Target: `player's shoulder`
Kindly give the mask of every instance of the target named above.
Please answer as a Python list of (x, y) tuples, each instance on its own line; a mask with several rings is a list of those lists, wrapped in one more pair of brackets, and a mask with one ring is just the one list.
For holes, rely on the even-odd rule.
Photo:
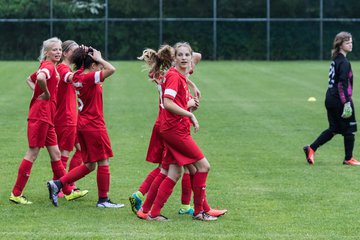
[(63, 63), (61, 63), (56, 66), (56, 67), (58, 71), (71, 71), (70, 67), (67, 65)]
[(46, 68), (51, 69), (49, 68), (54, 69), (55, 67), (55, 66), (53, 62), (49, 61), (42, 61), (40, 67), (41, 68)]

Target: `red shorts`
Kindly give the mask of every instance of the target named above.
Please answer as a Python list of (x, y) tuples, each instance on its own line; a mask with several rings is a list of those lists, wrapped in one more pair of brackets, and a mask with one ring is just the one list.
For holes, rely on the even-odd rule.
[(176, 129), (178, 130), (160, 133), (164, 141), (166, 149), (166, 153), (163, 160), (163, 164), (177, 164), (181, 166), (187, 165), (198, 161), (204, 158), (204, 156), (202, 152), (193, 139), (190, 134), (190, 131), (186, 130), (182, 130)]
[(57, 136), (58, 141), (59, 149), (62, 150), (72, 151), (74, 146), (76, 142), (76, 137), (77, 133), (76, 130), (76, 126), (56, 126), (55, 129)]
[(99, 130), (95, 131), (78, 131), (78, 138), (81, 148), (82, 156), (84, 164), (85, 163), (91, 162), (95, 162), (113, 157), (113, 153), (111, 148), (111, 144), (106, 130)]
[(55, 130), (55, 128), (48, 123), (39, 120), (35, 120), (29, 119), (28, 122), (27, 131), (28, 143), (30, 148), (39, 147), (41, 148), (45, 146), (53, 146), (57, 145), (57, 138)]
[(157, 123), (153, 127), (152, 133), (149, 144), (146, 159), (146, 161), (154, 163), (161, 163), (162, 161), (165, 147), (159, 131), (160, 127)]

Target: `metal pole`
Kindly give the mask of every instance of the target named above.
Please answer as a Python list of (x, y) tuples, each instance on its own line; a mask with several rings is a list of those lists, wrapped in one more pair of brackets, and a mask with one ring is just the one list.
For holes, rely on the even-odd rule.
[(50, 12), (50, 37), (53, 37), (53, 0), (50, 0), (50, 10), (49, 8)]
[(320, 35), (319, 40), (320, 48), (319, 46), (320, 54), (319, 59), (322, 60), (323, 60), (323, 0), (320, 0), (320, 10), (319, 8), (320, 18), (319, 24), (320, 30)]
[(104, 45), (105, 53), (105, 58), (108, 59), (108, 0), (105, 0), (105, 20), (104, 18), (105, 24), (105, 36), (104, 43), (105, 47)]
[(159, 46), (162, 45), (163, 41), (163, 0), (159, 0)]
[(270, 0), (267, 0), (267, 12), (266, 21), (267, 25), (266, 23), (267, 41), (266, 39), (267, 43), (267, 54), (266, 58), (269, 62), (270, 58), (270, 49), (271, 51), (270, 46), (271, 46), (270, 41)]
[(213, 60), (216, 60), (217, 58), (217, 0), (213, 0)]

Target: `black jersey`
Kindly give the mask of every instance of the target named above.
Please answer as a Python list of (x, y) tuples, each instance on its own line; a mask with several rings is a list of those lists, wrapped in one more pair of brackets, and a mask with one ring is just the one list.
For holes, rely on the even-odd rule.
[(353, 75), (350, 62), (347, 59), (343, 54), (339, 53), (331, 63), (329, 71), (329, 83), (327, 92), (326, 97), (329, 100), (335, 100), (339, 101), (343, 104), (351, 101), (353, 85)]

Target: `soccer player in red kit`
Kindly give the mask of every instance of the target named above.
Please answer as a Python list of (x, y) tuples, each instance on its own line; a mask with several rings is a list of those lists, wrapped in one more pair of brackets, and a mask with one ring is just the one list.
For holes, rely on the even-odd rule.
[(109, 158), (113, 156), (110, 142), (106, 128), (103, 112), (102, 87), (104, 80), (115, 72), (115, 67), (103, 59), (100, 52), (92, 48), (80, 47), (73, 52), (72, 61), (78, 70), (74, 75), (72, 80), (78, 95), (78, 104), (79, 114), (77, 126), (78, 136), (81, 147), (82, 157), (84, 164), (73, 169), (58, 180), (52, 180), (47, 183), (50, 197), (54, 206), (58, 206), (58, 192), (65, 186), (85, 176), (97, 168), (98, 201), (96, 206), (102, 208), (120, 208), (125, 205), (111, 202), (108, 196), (110, 181)]
[[(70, 59), (74, 50), (79, 47), (75, 41), (71, 40), (67, 40), (62, 43), (62, 57), (60, 63), (57, 64), (57, 69), (60, 76), (60, 80), (58, 85), (57, 100), (57, 104), (54, 123), (58, 141), (59, 148), (61, 153), (61, 160), (65, 169), (67, 169), (67, 163), (69, 155), (75, 145), (76, 151), (70, 162), (69, 170), (70, 170), (82, 164), (82, 160), (80, 148), (80, 145), (77, 140), (77, 134), (76, 130), (77, 120), (77, 107), (75, 87), (72, 84), (73, 73), (70, 67), (72, 63)], [(65, 195), (65, 200), (72, 200), (79, 197), (85, 196), (88, 192), (87, 190), (81, 190), (76, 188), (74, 184), (70, 184), (75, 188), (71, 195)], [(62, 192), (60, 192), (58, 197), (61, 197)]]
[[(192, 112), (188, 111), (188, 102), (190, 95), (187, 84), (188, 79), (186, 77), (188, 73), (192, 54), (191, 46), (186, 43), (179, 43), (174, 46), (175, 52), (175, 67), (171, 67), (167, 72), (162, 87), (162, 103), (165, 109), (161, 112), (160, 119), (160, 134), (164, 142), (167, 151), (163, 159), (163, 164), (169, 164), (169, 169), (167, 177), (161, 182), (152, 208), (149, 214), (141, 214), (140, 218), (150, 220), (165, 221), (168, 219), (160, 214), (161, 209), (171, 194), (174, 187), (181, 175), (182, 170), (182, 166), (187, 166), (192, 164), (196, 167), (196, 172), (191, 180), (194, 193), (194, 204), (195, 206), (194, 219), (199, 220), (207, 220), (205, 221), (217, 220), (217, 217), (211, 216), (207, 211), (211, 208), (207, 205), (206, 211), (204, 205), (205, 199), (205, 188), (207, 175), (210, 165), (190, 135), (190, 118), (195, 127), (196, 132), (199, 126), (195, 116)], [(225, 214), (227, 210), (222, 210), (216, 213), (219, 216)]]
[[(55, 37), (44, 41), (39, 59), (40, 61), (40, 66), (37, 72), (33, 96), (30, 103), (28, 118), (27, 132), (29, 148), (24, 157), (18, 169), (18, 175), (9, 200), (18, 204), (29, 204), (33, 203), (29, 201), (22, 194), (30, 175), (33, 164), (37, 158), (39, 152), (42, 147), (46, 146), (51, 159), (51, 165), (54, 176), (58, 178), (62, 177), (65, 173), (65, 171), (60, 160), (60, 152), (57, 143), (57, 139), (54, 127), (54, 116), (56, 108), (56, 96), (59, 77), (55, 64), (60, 61), (62, 51), (60, 39)], [(71, 194), (71, 188), (69, 187), (64, 188), (64, 193)]]
[[(144, 207), (145, 211), (152, 206), (153, 200), (156, 195), (156, 191), (161, 182), (167, 175), (168, 166), (161, 165), (163, 157), (165, 151), (164, 144), (160, 135), (160, 119), (159, 117), (163, 108), (161, 101), (161, 97), (162, 93), (161, 86), (165, 73), (171, 66), (173, 61), (174, 49), (168, 45), (164, 45), (157, 52), (152, 49), (145, 49), (142, 56), (137, 59), (143, 60), (151, 67), (149, 70), (149, 77), (157, 86), (159, 93), (159, 109), (158, 116), (153, 127), (152, 133), (149, 144), (146, 159), (146, 161), (159, 164), (160, 165), (150, 172), (140, 186), (137, 192), (134, 192), (129, 198), (132, 210), (136, 215), (141, 207), (145, 194), (149, 192), (151, 193), (147, 196), (146, 202)], [(182, 205), (179, 211), (179, 214), (193, 214), (193, 210), (190, 205), (191, 195), (191, 188), (190, 173), (186, 169), (182, 179), (182, 197), (181, 195)], [(200, 96), (200, 92), (194, 83), (189, 80), (188, 82), (197, 96)], [(201, 54), (197, 53), (194, 61), (194, 65), (198, 63), (201, 58)], [(151, 186), (155, 190), (149, 190)], [(157, 64), (153, 64), (156, 60)]]

